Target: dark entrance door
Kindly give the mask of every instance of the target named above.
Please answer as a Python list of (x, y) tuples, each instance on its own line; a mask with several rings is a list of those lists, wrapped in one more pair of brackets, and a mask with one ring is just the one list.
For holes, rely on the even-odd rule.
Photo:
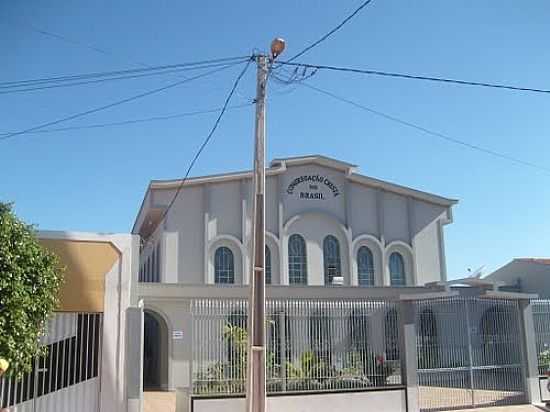
[(160, 361), (161, 337), (161, 326), (159, 320), (149, 312), (145, 310), (144, 315), (144, 331), (143, 374), (143, 380), (144, 390), (157, 390), (161, 389)]

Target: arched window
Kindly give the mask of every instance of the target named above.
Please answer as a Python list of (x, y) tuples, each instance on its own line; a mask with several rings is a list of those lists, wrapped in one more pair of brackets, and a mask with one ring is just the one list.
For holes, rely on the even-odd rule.
[(271, 284), (272, 282), (272, 277), (271, 256), (271, 252), (268, 246), (266, 244), (265, 249), (265, 263), (264, 261), (265, 267), (265, 283), (267, 284)]
[(374, 262), (373, 255), (370, 249), (366, 246), (361, 246), (357, 253), (358, 280), (359, 286), (374, 286), (375, 282), (374, 277)]
[(394, 252), (390, 255), (389, 262), (390, 280), (391, 286), (406, 286), (406, 278), (405, 267), (403, 258), (401, 254), (397, 252)]
[(332, 235), (325, 236), (323, 243), (324, 269), (325, 281), (325, 285), (332, 285), (334, 277), (341, 277), (341, 272), (340, 249), (338, 240)]
[(215, 283), (220, 284), (230, 284), (234, 283), (234, 259), (233, 252), (227, 247), (219, 247), (215, 253), (215, 260), (214, 264), (215, 268)]
[(288, 244), (288, 254), (289, 276), (289, 284), (307, 284), (307, 263), (306, 246), (304, 238), (298, 234), (294, 234), (289, 237)]

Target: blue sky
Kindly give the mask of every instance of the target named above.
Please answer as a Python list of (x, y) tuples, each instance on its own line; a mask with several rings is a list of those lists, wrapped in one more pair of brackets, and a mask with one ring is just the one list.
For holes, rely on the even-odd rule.
[[(455, 277), (484, 264), (491, 270), (517, 256), (550, 256), (550, 175), (437, 139), (373, 115), (300, 86), (270, 85), (268, 111), (268, 158), (315, 153), (320, 153), (358, 164), (364, 174), (461, 200), (454, 210), (455, 222), (445, 229), (449, 276)], [(327, 32), (360, 4), (361, 0), (256, 2), (250, 1), (99, 1), (2, 1), (0, 7), (1, 81), (134, 68), (248, 54), (255, 49), (266, 49), (275, 35), (287, 39), (287, 58)], [(0, 144), (0, 200), (15, 202), (16, 212), (24, 219), (44, 229), (119, 232), (129, 232), (149, 179), (182, 177), (194, 152), (216, 119), (216, 113), (197, 116), (115, 127), (22, 135)], [(550, 4), (546, 0), (518, 1), (418, 1), (376, 0), (332, 38), (299, 59), (301, 62), (339, 65), (550, 88), (549, 70)], [(550, 96), (326, 72), (311, 78), (310, 83), (372, 108), (462, 140), (548, 167), (550, 150)], [(1, 132), (20, 130), (162, 86), (179, 79), (169, 75), (28, 93), (8, 94), (0, 96)], [(220, 107), (240, 67), (222, 73), (59, 126), (76, 126), (174, 114)], [(250, 168), (252, 154), (253, 108), (229, 111), (192, 174), (197, 175)], [(254, 70), (249, 70), (238, 90), (233, 104), (247, 102), (254, 95)], [(72, 43), (41, 34), (35, 28), (67, 37)], [(97, 53), (85, 44), (104, 50)]]

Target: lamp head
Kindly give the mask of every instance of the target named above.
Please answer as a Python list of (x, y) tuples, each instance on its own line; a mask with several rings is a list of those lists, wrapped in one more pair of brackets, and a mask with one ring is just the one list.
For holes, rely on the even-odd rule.
[(281, 38), (276, 38), (272, 41), (271, 46), (271, 55), (273, 59), (275, 59), (280, 55), (282, 54), (285, 48), (285, 40)]

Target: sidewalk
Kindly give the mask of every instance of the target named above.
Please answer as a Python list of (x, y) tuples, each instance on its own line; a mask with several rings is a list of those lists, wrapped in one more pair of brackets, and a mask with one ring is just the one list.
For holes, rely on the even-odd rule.
[[(550, 409), (546, 408), (542, 405), (538, 406), (528, 405), (512, 405), (514, 406), (492, 407), (488, 407), (473, 409), (463, 409), (459, 412), (537, 412), (546, 411), (550, 412)], [(448, 411), (451, 412), (457, 412), (456, 410), (454, 411)]]

